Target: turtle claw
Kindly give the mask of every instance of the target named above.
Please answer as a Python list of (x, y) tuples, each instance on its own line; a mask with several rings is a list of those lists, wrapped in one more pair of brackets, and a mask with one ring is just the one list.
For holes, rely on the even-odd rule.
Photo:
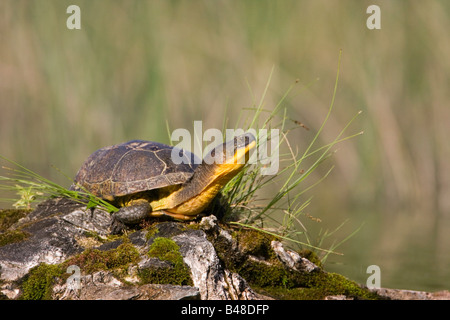
[(113, 216), (112, 221), (110, 225), (111, 234), (116, 235), (121, 234), (126, 227), (125, 224)]

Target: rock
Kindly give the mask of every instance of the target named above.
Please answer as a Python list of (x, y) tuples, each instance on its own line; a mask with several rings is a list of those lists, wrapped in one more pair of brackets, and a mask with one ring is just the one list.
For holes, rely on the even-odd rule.
[(450, 291), (445, 290), (436, 292), (430, 292), (410, 290), (382, 288), (376, 289), (370, 289), (371, 291), (376, 293), (382, 297), (393, 300), (450, 300)]
[(78, 244), (77, 239), (81, 237), (84, 232), (97, 232), (101, 234), (107, 234), (107, 221), (109, 218), (106, 212), (99, 210), (82, 210), (83, 205), (64, 199), (53, 199), (55, 200), (46, 201), (35, 210), (10, 228), (14, 230), (19, 229), (29, 235), (25, 240), (0, 247), (0, 265), (1, 279), (9, 281), (13, 281), (22, 277), (33, 267), (41, 263), (54, 264), (62, 262), (70, 256), (80, 252), (84, 249)]
[[(174, 222), (160, 222), (153, 227), (157, 230), (157, 237), (169, 237), (178, 244), (184, 262), (189, 268), (194, 286), (163, 284), (140, 283), (139, 272), (150, 268), (153, 270), (171, 268), (171, 263), (157, 258), (150, 258), (146, 255), (156, 236), (146, 238), (147, 231), (142, 230), (131, 233), (128, 237), (131, 243), (140, 253), (141, 257), (137, 263), (128, 267), (128, 274), (118, 278), (110, 271), (101, 270), (90, 274), (81, 274), (79, 280), (81, 289), (77, 290), (71, 285), (60, 279), (54, 286), (52, 298), (57, 299), (195, 299), (255, 299), (259, 297), (239, 275), (224, 268), (212, 244), (208, 241), (205, 231), (186, 229), (185, 224)], [(32, 212), (8, 229), (24, 231), (28, 236), (25, 240), (0, 246), (0, 270), (1, 292), (10, 299), (18, 298), (21, 293), (20, 282), (27, 278), (28, 272), (41, 264), (52, 265), (60, 264), (88, 249), (95, 249), (99, 252), (110, 252), (119, 248), (124, 241), (118, 240), (103, 243), (91, 235), (105, 239), (110, 232), (111, 217), (108, 213), (98, 209), (88, 211), (84, 205), (65, 199), (52, 199), (41, 204)], [(205, 218), (202, 225), (208, 230), (219, 229), (214, 219)], [(90, 259), (99, 259), (93, 255)]]
[(148, 284), (140, 287), (140, 290), (143, 291), (142, 295), (137, 300), (200, 300), (200, 293), (198, 288), (189, 286), (180, 286), (164, 284)]
[(180, 247), (180, 251), (183, 256), (184, 262), (190, 267), (194, 284), (200, 291), (202, 299), (207, 300), (250, 300), (257, 299), (257, 296), (244, 280), (240, 276), (225, 269), (217, 255), (214, 246), (207, 240), (206, 235), (203, 231), (197, 231), (188, 234), (184, 233), (174, 237), (173, 239)]
[(323, 299), (326, 300), (355, 300), (352, 298), (348, 298), (347, 296), (343, 295), (334, 295), (332, 296), (327, 296)]
[[(110, 214), (100, 209), (90, 210), (82, 204), (65, 199), (52, 199), (42, 203), (33, 211), (0, 233), (18, 233), (22, 235), (13, 242), (3, 242), (0, 246), (0, 298), (17, 299), (51, 299), (94, 300), (101, 299), (116, 300), (169, 299), (240, 300), (271, 299), (268, 295), (257, 293), (251, 286), (265, 287), (264, 292), (268, 292), (268, 285), (277, 286), (273, 292), (310, 283), (324, 284), (328, 282), (315, 277), (311, 282), (304, 278), (310, 275), (326, 275), (325, 271), (296, 252), (284, 248), (282, 244), (273, 237), (254, 230), (233, 229), (228, 225), (222, 225), (214, 215), (203, 217), (200, 222), (179, 222), (149, 219), (146, 226), (136, 226), (120, 237), (111, 235), (110, 227), (112, 219)], [(333, 290), (333, 296), (340, 297), (341, 292)], [(317, 290), (312, 291), (317, 297)]]
[(298, 253), (290, 250), (285, 250), (281, 242), (277, 241), (272, 241), (271, 244), (272, 248), (276, 254), (279, 259), (289, 268), (302, 272), (309, 272), (318, 271), (321, 269), (306, 258), (302, 258)]
[(111, 272), (100, 271), (93, 274), (82, 276), (79, 290), (72, 288), (65, 283), (61, 285), (54, 286), (53, 291), (53, 299), (70, 300), (150, 300), (192, 300), (200, 298), (199, 289), (188, 286), (182, 286), (158, 284), (148, 284), (137, 286), (133, 286), (127, 285), (115, 278)]

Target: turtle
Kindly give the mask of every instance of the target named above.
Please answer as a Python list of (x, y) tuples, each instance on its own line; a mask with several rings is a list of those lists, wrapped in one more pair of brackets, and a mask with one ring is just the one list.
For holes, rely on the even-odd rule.
[(69, 189), (77, 191), (86, 191), (119, 207), (118, 211), (113, 214), (112, 230), (118, 233), (127, 225), (136, 224), (148, 217), (169, 216), (177, 220), (191, 220), (196, 218), (211, 202), (220, 191), (243, 167), (249, 158), (250, 152), (256, 145), (256, 140), (253, 134), (245, 133), (215, 147), (201, 160), (194, 154), (186, 150), (156, 142), (141, 140), (132, 140), (124, 143), (106, 147), (97, 150), (88, 157), (77, 173)]

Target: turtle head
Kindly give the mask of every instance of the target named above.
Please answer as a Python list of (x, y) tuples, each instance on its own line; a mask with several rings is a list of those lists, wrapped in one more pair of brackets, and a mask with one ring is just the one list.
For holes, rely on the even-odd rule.
[(207, 207), (212, 200), (227, 182), (233, 178), (243, 167), (250, 157), (250, 151), (256, 147), (256, 139), (252, 134), (247, 133), (236, 137), (218, 146), (211, 150), (203, 159), (202, 163), (196, 169), (192, 177), (180, 187), (178, 191), (172, 193), (165, 202), (166, 208), (170, 208), (167, 211), (175, 217), (183, 219), (191, 219)]
[(213, 149), (204, 157), (203, 162), (223, 169), (223, 171), (233, 171), (241, 169), (245, 164), (248, 161), (250, 152), (256, 145), (256, 140), (253, 134), (249, 133), (246, 133), (224, 143), (218, 146)]

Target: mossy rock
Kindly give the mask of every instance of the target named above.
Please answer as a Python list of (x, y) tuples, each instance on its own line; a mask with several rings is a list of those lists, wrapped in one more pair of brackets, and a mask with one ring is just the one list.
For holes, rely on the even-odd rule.
[(301, 257), (308, 259), (320, 268), (311, 272), (303, 272), (294, 270), (285, 266), (277, 257), (270, 243), (278, 238), (256, 230), (248, 229), (231, 230), (234, 246), (226, 238), (210, 234), (209, 239), (213, 244), (220, 258), (228, 269), (241, 275), (255, 291), (272, 297), (276, 299), (323, 299), (327, 296), (334, 295), (342, 295), (357, 299), (379, 299), (377, 295), (341, 275), (324, 271), (320, 260), (315, 253), (309, 250), (304, 250), (297, 252)]
[(168, 261), (174, 263), (178, 263), (182, 262), (182, 257), (179, 251), (179, 247), (176, 242), (168, 238), (159, 237), (154, 239), (153, 243), (149, 249), (148, 254), (149, 257), (153, 257), (158, 258), (161, 260)]
[(147, 241), (154, 237), (159, 233), (159, 229), (157, 227), (153, 226), (152, 226), (148, 228), (145, 237)]
[(271, 235), (255, 230), (245, 229), (240, 230), (242, 231), (236, 232), (235, 237), (242, 253), (246, 255), (250, 255), (266, 259), (271, 259), (275, 257), (274, 253), (271, 247), (271, 241), (278, 239)]
[(304, 278), (305, 282), (302, 286), (289, 288), (280, 286), (270, 286), (260, 287), (254, 286), (254, 289), (261, 293), (272, 297), (276, 299), (287, 300), (322, 300), (328, 296), (345, 296), (346, 298), (360, 300), (378, 300), (383, 298), (365, 288), (363, 288), (356, 283), (348, 279), (341, 275), (333, 273), (321, 272)]
[(11, 226), (27, 215), (32, 210), (24, 209), (9, 209), (5, 210), (0, 210), (0, 246), (3, 246), (12, 243), (23, 241), (29, 237), (29, 233), (23, 231), (19, 229), (13, 230), (8, 230)]
[(24, 217), (33, 210), (27, 209), (6, 209), (4, 210), (0, 210), (0, 232), (2, 232), (6, 231), (6, 230), (20, 219)]
[[(51, 299), (55, 283), (63, 285), (70, 274), (65, 271), (71, 264), (79, 267), (83, 275), (89, 275), (99, 271), (104, 271), (124, 284), (128, 289), (150, 284), (186, 285), (200, 287), (199, 280), (191, 270), (192, 262), (200, 261), (202, 252), (193, 257), (186, 253), (192, 247), (197, 248), (196, 239), (206, 245), (214, 256), (215, 265), (219, 271), (226, 270), (239, 275), (253, 291), (279, 299), (322, 299), (330, 295), (342, 295), (359, 299), (376, 299), (377, 296), (342, 276), (324, 271), (317, 256), (311, 251), (301, 251), (300, 254), (320, 267), (311, 272), (302, 272), (286, 266), (277, 256), (272, 246), (272, 242), (276, 237), (253, 229), (239, 228), (217, 222), (212, 217), (208, 223), (195, 223), (185, 224), (171, 221), (153, 222), (142, 229), (120, 236), (101, 236), (91, 229), (81, 233), (76, 230), (69, 234), (64, 233), (66, 229), (57, 229), (63, 222), (65, 227), (70, 227), (56, 213), (56, 207), (52, 207), (51, 216), (42, 214), (22, 228), (11, 231), (10, 227), (27, 214), (25, 210), (0, 211), (0, 248), (4, 250), (16, 246), (20, 247), (27, 234), (24, 230), (37, 239), (51, 240), (55, 242), (54, 232), (62, 232), (58, 244), (63, 248), (72, 248), (63, 252), (69, 259), (57, 265), (41, 264), (29, 270), (27, 275), (11, 284), (22, 291), (21, 299)], [(92, 247), (83, 244), (86, 238), (93, 243)], [(48, 250), (48, 246), (35, 246), (40, 250)], [(16, 251), (10, 253), (12, 259), (16, 257)], [(43, 241), (37, 241), (33, 244), (48, 243)], [(185, 264), (182, 253), (189, 264)], [(13, 246), (4, 246), (14, 242)], [(54, 293), (57, 298), (59, 293)], [(0, 299), (5, 298), (3, 294)]]
[(0, 246), (3, 246), (12, 243), (14, 243), (22, 241), (28, 238), (29, 234), (23, 231), (19, 230), (15, 230), (13, 231), (9, 231), (2, 233), (0, 233)]
[(298, 252), (300, 256), (307, 259), (311, 262), (318, 266), (318, 267), (323, 268), (323, 266), (322, 262), (318, 256), (315, 252), (308, 249), (304, 249)]
[(148, 254), (149, 258), (156, 258), (166, 263), (159, 266), (154, 265), (152, 268), (144, 268), (139, 271), (139, 276), (142, 283), (166, 284), (181, 285), (193, 285), (189, 269), (183, 261), (179, 246), (172, 240), (168, 238), (158, 237), (154, 239), (152, 244), (149, 249)]
[(34, 267), (33, 267), (25, 277), (22, 284), (22, 294), (21, 299), (28, 300), (52, 300), (52, 288), (54, 283), (57, 278), (61, 277), (64, 273), (64, 269), (59, 265), (49, 265), (44, 263)]
[(66, 266), (73, 265), (77, 265), (83, 272), (87, 274), (102, 270), (120, 269), (125, 270), (129, 265), (138, 261), (140, 255), (137, 249), (129, 242), (124, 242), (114, 249), (104, 251), (97, 249), (87, 249), (82, 253), (68, 260), (63, 264)]

